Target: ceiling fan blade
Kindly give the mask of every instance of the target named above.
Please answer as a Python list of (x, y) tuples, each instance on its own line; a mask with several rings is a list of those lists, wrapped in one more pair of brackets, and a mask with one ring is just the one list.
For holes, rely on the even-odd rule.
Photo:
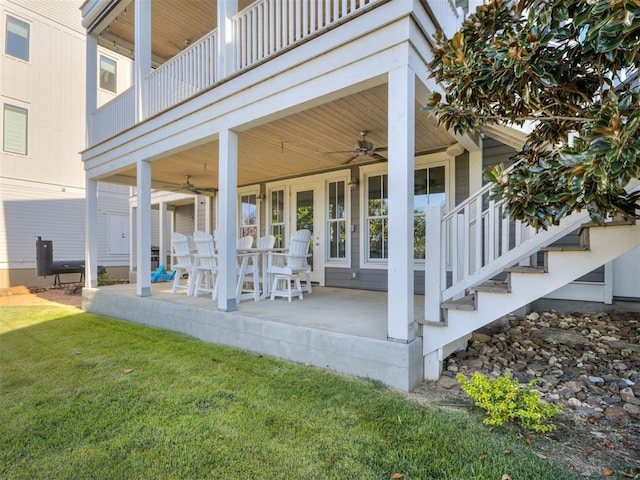
[(384, 162), (389, 160), (385, 157), (376, 153), (374, 153), (370, 156), (380, 162)]
[(354, 152), (353, 148), (352, 150), (338, 151), (334, 151), (324, 152), (323, 154), (327, 155), (328, 154), (339, 154), (352, 153)]
[(355, 154), (348, 159), (342, 162), (342, 165), (347, 165), (351, 163), (354, 160), (360, 156), (359, 154)]
[(384, 146), (386, 147), (377, 147), (373, 149), (375, 151), (373, 152), (383, 151), (387, 151), (388, 149), (388, 147)]

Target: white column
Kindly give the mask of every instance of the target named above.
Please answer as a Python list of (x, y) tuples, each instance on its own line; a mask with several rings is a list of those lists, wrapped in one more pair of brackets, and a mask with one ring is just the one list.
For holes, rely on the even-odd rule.
[(414, 186), (415, 74), (409, 66), (403, 65), (389, 72), (388, 91), (388, 153), (389, 157), (388, 168), (388, 233), (389, 243), (388, 266), (388, 338), (407, 342), (415, 339), (416, 327), (414, 320), (414, 232), (413, 198)]
[(136, 288), (136, 292), (138, 296), (143, 297), (150, 296), (151, 292), (151, 260), (150, 256), (151, 252), (151, 163), (141, 160), (137, 161), (137, 206), (136, 227), (137, 235), (136, 254), (138, 262)]
[(151, 71), (151, 58), (152, 54), (151, 43), (151, 0), (135, 0), (135, 12), (134, 25), (135, 29), (134, 50), (134, 83), (136, 91), (136, 121), (139, 122), (148, 117), (148, 94), (147, 90), (146, 77)]
[(129, 235), (130, 266), (130, 272), (136, 272), (138, 263), (137, 250), (137, 207), (130, 206), (129, 211), (130, 237)]
[(98, 54), (96, 38), (90, 35), (86, 35), (86, 80), (85, 117), (86, 121), (85, 130), (85, 145), (88, 149), (92, 144), (93, 130), (93, 113), (97, 108), (97, 90), (98, 86), (97, 81), (97, 62)]
[(167, 256), (166, 252), (168, 244), (167, 240), (167, 232), (169, 232), (169, 225), (167, 225), (167, 206), (166, 202), (160, 202), (159, 207), (159, 238), (158, 242), (159, 252), (159, 265), (165, 265), (165, 269), (168, 270), (169, 266), (166, 260)]
[(94, 288), (98, 286), (97, 275), (98, 250), (97, 245), (98, 232), (97, 229), (98, 207), (97, 181), (86, 178), (85, 225), (85, 287)]
[(483, 153), (482, 140), (481, 136), (478, 136), (478, 143), (479, 149), (469, 152), (468, 159), (469, 157), (469, 191), (470, 195), (482, 188), (483, 160)]
[(219, 261), (219, 267), (220, 273), (218, 287), (218, 310), (225, 311), (237, 311), (235, 292), (236, 288), (237, 269), (236, 258), (237, 216), (237, 183), (238, 143), (237, 134), (230, 130), (222, 130), (219, 135), (219, 191), (218, 195), (219, 209), (218, 229)]
[(235, 71), (235, 62), (234, 33), (231, 18), (238, 13), (238, 0), (217, 0), (217, 19), (218, 41), (216, 55), (216, 80), (218, 81), (225, 78)]

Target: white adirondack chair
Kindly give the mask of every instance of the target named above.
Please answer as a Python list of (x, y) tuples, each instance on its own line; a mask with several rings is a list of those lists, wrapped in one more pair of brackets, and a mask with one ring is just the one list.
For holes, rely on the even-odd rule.
[[(173, 282), (172, 293), (176, 293), (178, 290), (183, 289), (187, 290), (187, 294), (190, 293), (193, 269), (193, 265), (192, 256), (189, 247), (188, 239), (186, 235), (176, 232), (172, 232), (171, 238), (172, 250), (172, 268), (176, 273)], [(186, 274), (187, 276), (187, 284), (181, 284), (181, 277)]]
[(217, 288), (218, 268), (214, 245), (213, 237), (211, 234), (201, 231), (194, 232), (194, 242), (197, 249), (197, 253), (194, 258), (193, 277), (191, 295), (196, 296), (202, 293), (210, 293), (214, 300), (217, 296)]
[(308, 253), (311, 236), (311, 232), (305, 229), (296, 231), (291, 235), (288, 252), (284, 253), (275, 252), (269, 253), (268, 268), (268, 274), (272, 279), (271, 295), (270, 297), (272, 301), (276, 296), (287, 298), (290, 303), (293, 296), (297, 296), (301, 301), (303, 298), (302, 290), (300, 282), (300, 275), (304, 273), (306, 281), (306, 289), (308, 293), (312, 293), (310, 278), (311, 268), (308, 263), (307, 258), (312, 254)]

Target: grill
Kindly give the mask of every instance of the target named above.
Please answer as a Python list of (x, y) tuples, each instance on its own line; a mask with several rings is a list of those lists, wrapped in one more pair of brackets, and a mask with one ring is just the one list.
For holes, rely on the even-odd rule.
[[(38, 235), (36, 243), (36, 274), (43, 277), (54, 276), (54, 286), (59, 286), (63, 285), (60, 278), (60, 274), (80, 274), (79, 283), (83, 282), (85, 271), (85, 260), (71, 260), (53, 261), (53, 242), (50, 240), (44, 240)], [(106, 269), (102, 266), (98, 266), (98, 275), (105, 273)], [(76, 283), (74, 282), (65, 282), (68, 283)]]

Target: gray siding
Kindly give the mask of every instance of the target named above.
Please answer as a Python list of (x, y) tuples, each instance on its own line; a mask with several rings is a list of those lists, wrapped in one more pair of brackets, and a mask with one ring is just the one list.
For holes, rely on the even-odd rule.
[(469, 197), (469, 156), (466, 150), (463, 154), (455, 158), (455, 164), (454, 166), (455, 170), (455, 205), (457, 205)]
[(499, 164), (510, 165), (514, 162), (509, 158), (516, 153), (513, 148), (503, 144), (496, 140), (490, 137), (485, 137), (483, 141), (483, 170), (489, 169)]

